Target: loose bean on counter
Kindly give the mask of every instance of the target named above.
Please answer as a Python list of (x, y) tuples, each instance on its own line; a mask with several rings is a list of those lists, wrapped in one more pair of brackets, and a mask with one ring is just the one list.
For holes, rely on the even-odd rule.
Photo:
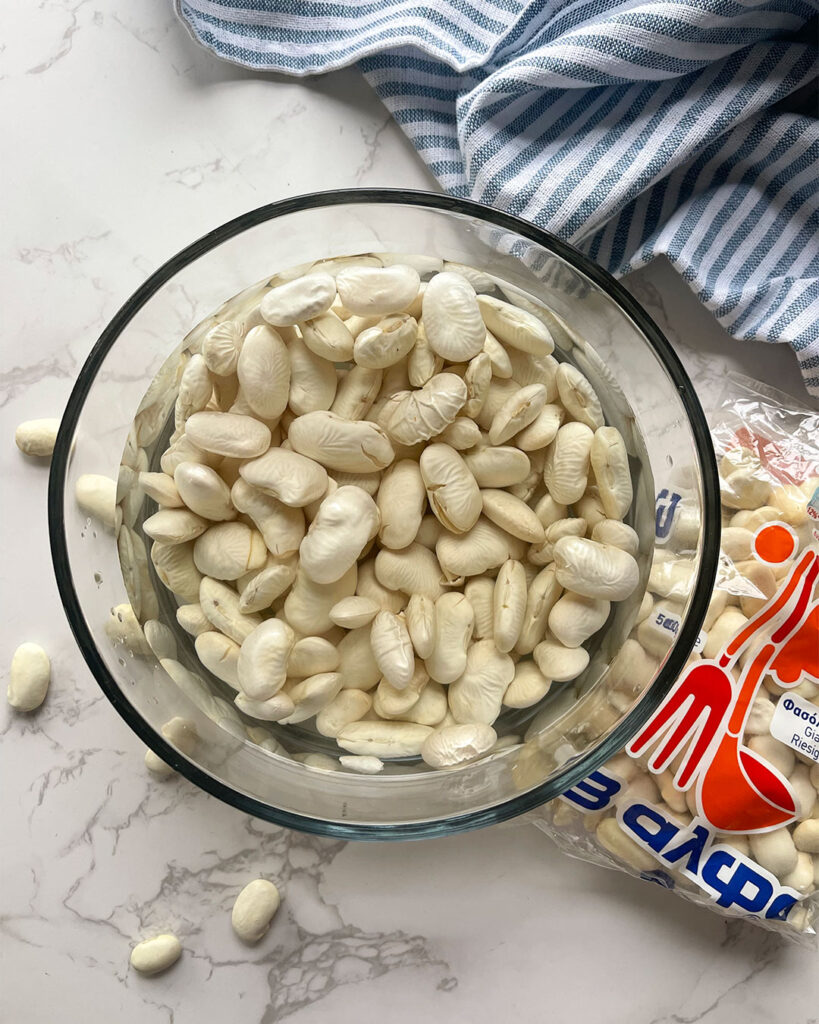
[(15, 442), (19, 450), (25, 455), (45, 458), (50, 457), (53, 451), (60, 423), (59, 419), (39, 419), (22, 422), (15, 431)]
[(231, 924), (237, 936), (245, 942), (251, 944), (260, 941), (268, 930), (281, 902), (277, 887), (270, 881), (259, 878), (252, 881), (243, 888), (237, 897), (231, 913)]
[(154, 975), (166, 970), (178, 960), (182, 952), (182, 945), (174, 935), (166, 933), (138, 943), (131, 951), (130, 960), (131, 966), (141, 974)]
[(39, 707), (44, 701), (49, 687), (51, 666), (49, 658), (43, 648), (33, 642), (25, 642), (16, 649), (12, 658), (7, 695), (8, 703), (18, 711), (27, 712), (32, 711)]

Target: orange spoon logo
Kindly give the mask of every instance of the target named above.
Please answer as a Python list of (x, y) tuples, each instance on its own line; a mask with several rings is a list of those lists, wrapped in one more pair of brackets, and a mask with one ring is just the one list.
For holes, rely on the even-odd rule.
[[(625, 749), (634, 758), (657, 746), (647, 765), (657, 775), (668, 768), (677, 756), (683, 755), (673, 782), (681, 792), (693, 788), (699, 816), (720, 832), (765, 832), (788, 824), (797, 818), (796, 796), (787, 779), (773, 766), (741, 742), (750, 708), (766, 674), (771, 674), (782, 688), (793, 688), (806, 679), (819, 683), (819, 601), (810, 602), (819, 572), (819, 552), (808, 549), (796, 563), (779, 592), (728, 643), (718, 657), (692, 665), (679, 680), (642, 731)], [(793, 555), (797, 543), (791, 529), (783, 523), (769, 523), (759, 529), (753, 541), (757, 559), (779, 565)], [(737, 680), (731, 670), (755, 643), (759, 648), (745, 662)]]

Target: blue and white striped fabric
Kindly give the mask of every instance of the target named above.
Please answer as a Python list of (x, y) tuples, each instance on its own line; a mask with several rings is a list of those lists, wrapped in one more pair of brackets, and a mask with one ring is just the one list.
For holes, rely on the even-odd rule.
[(572, 242), (618, 276), (664, 253), (703, 302), (735, 338), (790, 342), (797, 353), (808, 389), (819, 396), (819, 129), (810, 81), (817, 75), (816, 3), (809, 0), (527, 0), (348, 0), (176, 0), (178, 11), (196, 38), (222, 58), (248, 67), (297, 75), (318, 74), (356, 62), (444, 188), (524, 217)]

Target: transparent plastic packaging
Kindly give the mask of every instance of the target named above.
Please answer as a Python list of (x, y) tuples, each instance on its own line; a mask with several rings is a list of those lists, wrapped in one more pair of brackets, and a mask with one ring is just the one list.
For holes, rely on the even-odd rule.
[[(627, 748), (562, 796), (532, 813), (530, 819), (568, 854), (655, 882), (729, 917), (742, 917), (805, 944), (815, 939), (819, 891), (819, 459), (819, 415), (797, 407), (793, 399), (747, 378), (730, 377), (724, 404), (713, 418), (713, 438), (720, 471), (722, 519), (720, 570), (696, 649), (670, 694)], [(684, 557), (665, 557), (663, 541), (688, 531), (685, 478), (657, 494), (657, 546), (646, 599), (625, 650), (630, 662), (662, 658), (664, 639), (679, 623), (678, 595), (690, 571)], [(628, 672), (615, 672), (618, 686), (627, 685)]]

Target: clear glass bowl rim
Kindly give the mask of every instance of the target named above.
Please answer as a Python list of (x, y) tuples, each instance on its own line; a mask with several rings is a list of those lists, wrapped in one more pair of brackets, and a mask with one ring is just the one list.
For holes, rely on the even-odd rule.
[[(85, 661), (106, 697), (131, 729), (160, 758), (201, 789), (244, 812), (279, 825), (322, 836), (360, 840), (408, 840), (452, 834), (507, 820), (533, 809), (565, 792), (625, 747), (665, 698), (694, 646), (710, 599), (718, 567), (719, 531), (708, 527), (720, 522), (719, 483), (714, 451), (705, 416), (687, 373), (662, 332), (637, 301), (606, 271), (565, 241), (527, 221), (471, 200), (420, 190), (376, 188), (372, 189), (343, 189), (309, 193), (262, 206), (217, 226), (166, 261), (131, 295), (106, 326), (81, 369), (63, 414), (52, 458), (47, 498), (49, 539), (56, 581), (68, 622)], [(528, 239), (562, 259), (588, 277), (612, 299), (644, 335), (678, 391), (689, 420), (698, 456), (704, 507), (704, 533), (699, 571), (690, 607), (675, 645), (651, 686), (597, 747), (535, 788), (494, 806), (443, 819), (395, 824), (368, 824), (328, 821), (279, 809), (232, 788), (180, 755), (130, 704), (107, 668), (86, 625), (71, 574), (63, 514), (64, 493), (74, 432), (86, 398), (105, 357), (133, 316), (178, 271), (231, 238), (256, 225), (289, 214), (318, 208), (362, 204), (410, 205), (475, 218)]]

